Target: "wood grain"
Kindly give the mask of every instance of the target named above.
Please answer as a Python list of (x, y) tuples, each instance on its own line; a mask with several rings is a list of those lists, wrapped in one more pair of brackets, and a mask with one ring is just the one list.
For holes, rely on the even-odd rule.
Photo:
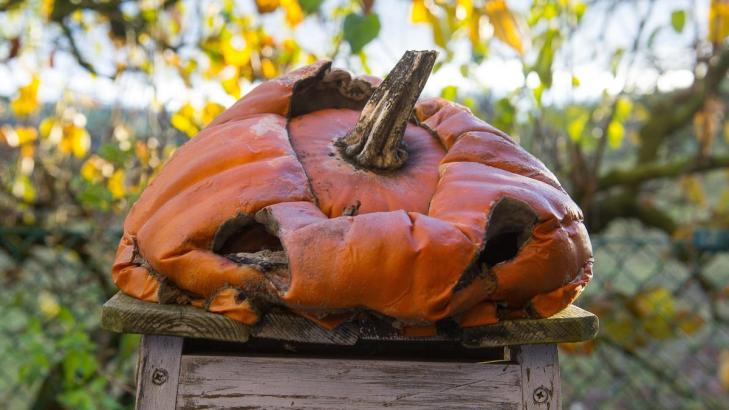
[(593, 339), (598, 332), (599, 324), (597, 316), (574, 305), (570, 305), (562, 311), (549, 318), (543, 319), (528, 319), (503, 321), (493, 325), (463, 329), (462, 340), (464, 345), (471, 347), (484, 347), (510, 345), (574, 342)]
[(141, 341), (139, 366), (137, 374), (137, 393), (136, 410), (171, 410), (175, 408), (178, 386), (181, 354), (182, 352), (183, 338), (178, 337), (151, 335), (144, 335)]
[[(102, 325), (105, 329), (117, 332), (171, 335), (224, 341), (245, 342), (251, 337), (313, 343), (341, 345), (353, 345), (359, 340), (370, 340), (426, 341), (426, 338), (400, 336), (395, 329), (367, 322), (347, 323), (331, 331), (324, 330), (309, 320), (295, 314), (283, 312), (270, 313), (258, 326), (248, 327), (221, 315), (209, 313), (190, 306), (162, 305), (140, 301), (118, 292), (102, 308)], [(575, 306), (570, 306), (561, 312), (547, 319), (531, 319), (504, 321), (493, 325), (459, 330), (462, 334), (433, 336), (429, 340), (445, 340), (460, 341), (464, 346), (478, 348), (530, 344), (572, 342), (592, 339), (598, 331), (598, 320), (596, 316)]]
[(212, 339), (216, 340), (246, 342), (250, 334), (250, 328), (221, 315), (213, 314), (190, 306), (164, 305), (141, 301), (130, 297), (119, 292), (103, 305), (101, 323), (103, 328), (114, 332), (165, 335)]
[(521, 366), (523, 389), (523, 409), (530, 410), (540, 410), (561, 409), (561, 390), (557, 346), (553, 344), (533, 345), (521, 346), (518, 358)]
[(521, 370), (518, 364), (493, 365), (474, 363), (318, 359), (283, 357), (251, 357), (183, 356), (177, 402), (178, 409), (239, 408), (266, 408), (368, 409), (387, 407), (402, 409), (445, 408), (453, 409), (466, 408), (515, 409), (521, 407), (522, 397), (520, 381)]

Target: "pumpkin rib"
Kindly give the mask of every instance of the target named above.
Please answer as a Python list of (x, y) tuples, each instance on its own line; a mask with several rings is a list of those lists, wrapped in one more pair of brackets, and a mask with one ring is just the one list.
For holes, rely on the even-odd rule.
[[(351, 217), (329, 218), (308, 202), (276, 204), (263, 209), (256, 217), (265, 212), (267, 218), (275, 218), (279, 237), (286, 247), (289, 258), (292, 281), (287, 294), (282, 295), (282, 299), (292, 308), (299, 309), (317, 305), (312, 298), (330, 301), (324, 308), (335, 309), (364, 307), (387, 314), (404, 310), (403, 305), (415, 307), (410, 315), (403, 317), (416, 321), (435, 321), (467, 309), (467, 304), (474, 304), (484, 297), (483, 292), (470, 292), (470, 297), (459, 301), (465, 306), (451, 306), (448, 302), (452, 297), (453, 289), (464, 266), (470, 262), (475, 251), (467, 237), (450, 224), (415, 212), (394, 211), (364, 214)], [(387, 260), (400, 254), (405, 247), (410, 251), (409, 262), (396, 262), (396, 266), (406, 266), (410, 268), (382, 267), (375, 272), (362, 267), (361, 263), (349, 262), (347, 268), (337, 267), (340, 262), (349, 259), (341, 255), (359, 253), (355, 250), (363, 248), (384, 252), (376, 259)], [(380, 279), (369, 283), (368, 297), (341, 297), (342, 293), (363, 291), (362, 286), (358, 286), (348, 280), (329, 280), (323, 277), (327, 272), (345, 274), (358, 282), (372, 274), (379, 277), (398, 278), (397, 294), (392, 294), (389, 285)], [(432, 238), (441, 236), (420, 234), (425, 220), (436, 224), (441, 233), (449, 231), (460, 236), (458, 251), (435, 250), (442, 243), (434, 243)], [(441, 260), (439, 269), (433, 270), (432, 264), (417, 260), (423, 255), (443, 254), (442, 259), (450, 259), (450, 270), (444, 267)], [(361, 244), (362, 235), (352, 233), (358, 229), (374, 229), (371, 227), (388, 227), (387, 231), (380, 231), (380, 235), (371, 236), (366, 244)], [(390, 249), (385, 245), (392, 235), (398, 236), (399, 250)], [(439, 297), (427, 297), (412, 299), (415, 294), (423, 296), (436, 289), (441, 289)], [(329, 249), (329, 253), (310, 252), (312, 247)], [(418, 305), (425, 302), (433, 305), (429, 309)], [(415, 271), (421, 272), (414, 276), (408, 274)], [(420, 269), (412, 268), (412, 264), (419, 265)], [(376, 298), (379, 302), (369, 303)], [(418, 289), (411, 293), (408, 289)], [(300, 221), (303, 214), (305, 222)], [(403, 220), (399, 215), (407, 216)], [(312, 213), (319, 213), (311, 218)], [(418, 282), (411, 282), (418, 277)]]
[(122, 237), (119, 244), (112, 267), (112, 278), (115, 284), (126, 294), (141, 300), (153, 302), (158, 302), (158, 298), (159, 280), (146, 268), (135, 262), (137, 258), (138, 252), (134, 238), (125, 232)]
[[(512, 295), (512, 303), (520, 304), (524, 302), (516, 295), (533, 292), (532, 287), (540, 282), (521, 275), (518, 280), (509, 277), (508, 272), (515, 270), (506, 268), (507, 273), (499, 273), (516, 260), (521, 264), (541, 262), (539, 270), (541, 278), (551, 278), (559, 283), (547, 282), (537, 293), (553, 291), (573, 278), (559, 281), (559, 276), (554, 276), (566, 265), (570, 258), (579, 258), (569, 252), (580, 247), (579, 241), (586, 241), (581, 244), (583, 257), (591, 257), (585, 235), (574, 235), (562, 241), (558, 245), (546, 246), (536, 241), (542, 236), (535, 236), (535, 232), (548, 226), (554, 225), (554, 229), (575, 229), (575, 225), (584, 228), (581, 222), (581, 215), (572, 201), (562, 191), (552, 187), (540, 190), (539, 186), (548, 186), (539, 181), (478, 163), (462, 162), (464, 163), (449, 163), (441, 165), (441, 179), (432, 200), (429, 214), (455, 224), (475, 243), (479, 243), (479, 253), (473, 258), (477, 260), (486, 247), (485, 239), (490, 220), (488, 214), (484, 215), (483, 208), (490, 212), (503, 197), (513, 197), (525, 202), (535, 211), (538, 217), (529, 240), (524, 242), (514, 258), (488, 269), (497, 277), (498, 291), (493, 294), (493, 299), (502, 299)], [(561, 263), (545, 266), (540, 253), (551, 252), (560, 247), (565, 249), (561, 257), (551, 258)], [(475, 274), (464, 269), (464, 275), (476, 277), (485, 273)], [(530, 268), (519, 268), (518, 272), (536, 272)], [(534, 254), (526, 255), (525, 250), (537, 249)], [(451, 198), (457, 198), (458, 205), (453, 206)], [(459, 195), (467, 191), (469, 196)], [(572, 275), (577, 274), (576, 266)], [(493, 171), (486, 171), (489, 167)]]
[[(282, 117), (269, 114), (262, 114), (250, 119), (234, 121), (222, 126), (208, 127), (192, 140), (178, 149), (152, 181), (132, 208), (125, 222), (125, 229), (135, 234), (149, 218), (158, 213), (171, 200), (191, 190), (198, 189), (205, 184), (212, 183), (215, 177), (222, 173), (236, 172), (232, 169), (259, 162), (266, 162), (277, 158), (294, 155), (294, 151), (287, 137), (283, 140), (274, 136), (278, 133), (285, 134), (285, 123)], [(255, 120), (265, 119), (267, 125), (256, 131), (252, 131)], [(204, 151), (197, 147), (201, 144), (205, 144)], [(277, 130), (277, 123), (280, 123), (280, 130)]]
[(342, 215), (344, 209), (359, 201), (358, 213), (363, 213), (400, 208), (412, 211), (427, 212), (428, 206), (438, 180), (437, 166), (445, 153), (439, 141), (422, 129), (410, 124), (406, 127), (404, 139), (409, 151), (409, 161), (394, 174), (374, 173), (356, 169), (342, 158), (338, 148), (334, 146), (333, 140), (346, 134), (357, 123), (359, 112), (347, 109), (327, 109), (294, 118), (289, 123), (289, 134), (291, 141), (312, 184), (312, 190), (319, 200), (318, 205), (327, 216), (334, 217)]
[[(470, 157), (466, 160), (470, 162), (479, 162), (526, 176), (536, 175), (541, 177), (536, 179), (558, 189), (563, 190), (556, 177), (537, 159), (525, 150), (507, 135), (484, 121), (474, 116), (468, 108), (441, 98), (432, 98), (421, 101), (416, 107), (415, 112), (421, 126), (425, 127), (438, 136), (447, 151), (442, 163), (463, 161), (466, 154)], [(487, 156), (503, 158), (505, 156), (518, 158), (517, 162), (523, 166), (518, 169), (506, 169), (493, 162), (489, 163), (479, 160), (479, 156), (483, 158)], [(499, 145), (502, 149), (498, 149), (480, 144), (464, 144), (463, 137), (469, 135), (493, 135), (492, 143)]]

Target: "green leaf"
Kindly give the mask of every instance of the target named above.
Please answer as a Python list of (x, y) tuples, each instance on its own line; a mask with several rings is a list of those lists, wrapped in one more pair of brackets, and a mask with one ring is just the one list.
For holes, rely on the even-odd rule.
[(677, 33), (681, 33), (685, 25), (686, 18), (686, 14), (684, 10), (674, 10), (671, 15), (671, 24), (674, 29)]
[(456, 86), (450, 85), (452, 86), (447, 86), (442, 89), (441, 92), (441, 97), (447, 100), (451, 101), (455, 101), (456, 98), (458, 93), (458, 89)]
[(577, 142), (581, 140), (589, 118), (589, 112), (583, 107), (577, 105), (568, 107), (566, 113), (568, 121), (567, 132), (571, 140)]
[(317, 12), (319, 8), (323, 2), (323, 0), (298, 0), (298, 2), (302, 9), (306, 14), (311, 14)]
[(355, 13), (350, 13), (345, 17), (343, 25), (343, 32), (344, 38), (349, 44), (353, 54), (359, 53), (364, 47), (378, 36), (380, 29), (380, 24), (379, 17), (374, 12), (365, 16)]
[(625, 49), (621, 48), (617, 48), (613, 53), (611, 57), (610, 63), (611, 71), (614, 75), (616, 74), (623, 57), (625, 53)]
[(550, 88), (552, 84), (552, 66), (557, 48), (561, 39), (559, 31), (551, 28), (544, 36), (544, 41), (538, 55), (534, 68), (539, 76), (541, 82), (546, 88)]
[(493, 126), (508, 133), (512, 131), (514, 125), (516, 114), (516, 109), (508, 98), (504, 97), (495, 102), (494, 109)]

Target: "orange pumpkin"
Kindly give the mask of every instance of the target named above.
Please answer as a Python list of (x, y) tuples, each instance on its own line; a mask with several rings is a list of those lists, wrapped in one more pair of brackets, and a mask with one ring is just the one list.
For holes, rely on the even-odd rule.
[(491, 324), (501, 319), (553, 315), (573, 301), (592, 277), (591, 248), (581, 213), (551, 172), (540, 162), (502, 132), (473, 116), (467, 108), (438, 98), (416, 101), (435, 60), (435, 52), (408, 52), (383, 82), (371, 77), (353, 78), (346, 72), (331, 68), (329, 62), (318, 62), (259, 85), (176, 152), (129, 212), (113, 269), (113, 280), (124, 293), (149, 302), (191, 304), (253, 325), (270, 306), (285, 306), (330, 328), (356, 312), (367, 309), (391, 317), (414, 330), (450, 317), (463, 327)]

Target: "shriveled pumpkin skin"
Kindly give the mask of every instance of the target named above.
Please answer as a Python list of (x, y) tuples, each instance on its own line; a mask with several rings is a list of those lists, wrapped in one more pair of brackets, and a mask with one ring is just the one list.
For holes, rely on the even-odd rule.
[[(483, 325), (507, 318), (554, 315), (574, 300), (592, 277), (592, 251), (580, 211), (547, 168), (505, 134), (472, 115), (468, 109), (438, 98), (419, 101), (414, 110), (417, 121), (407, 125), (404, 138), (410, 155), (403, 168), (390, 172), (374, 172), (351, 165), (334, 144), (355, 126), (359, 115), (356, 102), (321, 103), (321, 108), (306, 112), (296, 107), (298, 89), (329, 72), (329, 63), (319, 62), (258, 86), (177, 151), (129, 212), (113, 269), (113, 280), (122, 291), (136, 298), (161, 303), (189, 303), (250, 325), (258, 321), (268, 305), (284, 305), (330, 328), (348, 317), (346, 313), (365, 308), (399, 320), (407, 326), (423, 327), (449, 317), (464, 327)], [(375, 87), (380, 81), (366, 78)]]

